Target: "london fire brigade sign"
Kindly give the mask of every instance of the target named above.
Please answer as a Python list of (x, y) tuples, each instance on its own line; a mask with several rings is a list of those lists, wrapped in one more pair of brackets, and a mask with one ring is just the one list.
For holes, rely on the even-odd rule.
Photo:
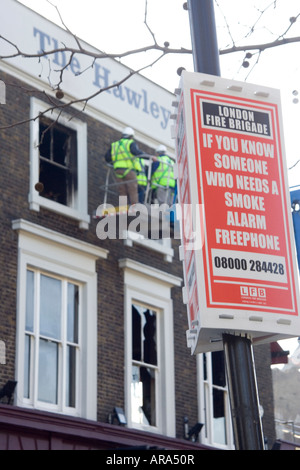
[(175, 134), (178, 171), (178, 190), (181, 219), (182, 246), (180, 247), (185, 283), (183, 295), (188, 311), (189, 328), (187, 332), (187, 342), (193, 353), (222, 349), (222, 335), (227, 332), (249, 335), (254, 342), (267, 342), (300, 335), (299, 300), (299, 288), (284, 149), (279, 90), (272, 89), (198, 73), (189, 73), (184, 71), (177, 92)]

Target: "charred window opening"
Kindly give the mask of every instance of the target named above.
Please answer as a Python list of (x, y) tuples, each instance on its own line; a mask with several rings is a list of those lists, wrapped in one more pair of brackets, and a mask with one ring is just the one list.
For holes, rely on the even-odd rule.
[(41, 196), (67, 206), (73, 206), (75, 197), (77, 192), (77, 132), (53, 121), (43, 118), (39, 121), (39, 180), (42, 189), (40, 193)]
[(131, 394), (131, 414), (132, 422), (146, 425), (157, 426), (157, 383), (158, 369), (157, 346), (157, 313), (153, 310), (137, 305), (132, 305), (132, 371)]

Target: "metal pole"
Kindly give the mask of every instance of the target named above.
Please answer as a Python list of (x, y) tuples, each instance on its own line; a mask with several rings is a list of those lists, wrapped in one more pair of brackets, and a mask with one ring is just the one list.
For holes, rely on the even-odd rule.
[(259, 407), (257, 387), (251, 340), (245, 337), (223, 334), (224, 351), (230, 397), (233, 426), (237, 450), (263, 450), (264, 448)]
[[(223, 334), (223, 342), (226, 368), (235, 441), (236, 449), (241, 450), (264, 450), (262, 429), (259, 414), (259, 403), (256, 382), (256, 375), (253, 357), (252, 344), (250, 340), (244, 337), (227, 334)], [(188, 0), (187, 4), (189, 12), (191, 34), (194, 64), (195, 71), (213, 75), (220, 76), (219, 54), (217, 40), (213, 0)]]
[(195, 71), (215, 75), (220, 76), (219, 52), (218, 48), (213, 1), (214, 0), (190, 0), (186, 3), (188, 4), (193, 54), (194, 66)]

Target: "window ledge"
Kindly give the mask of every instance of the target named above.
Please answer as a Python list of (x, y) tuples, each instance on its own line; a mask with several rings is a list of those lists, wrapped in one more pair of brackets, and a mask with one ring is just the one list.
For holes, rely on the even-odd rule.
[(54, 201), (49, 200), (40, 196), (29, 197), (29, 208), (34, 211), (39, 212), (41, 207), (52, 211), (57, 213), (74, 219), (79, 221), (79, 227), (82, 229), (88, 230), (90, 221), (90, 215), (81, 213), (78, 210), (65, 206)]
[(108, 256), (109, 251), (104, 249), (76, 239), (41, 226), (34, 224), (23, 219), (12, 220), (12, 228), (17, 231), (27, 233), (53, 243), (58, 243), (67, 247), (86, 254), (97, 259), (99, 258), (106, 259)]
[(119, 267), (126, 270), (129, 270), (139, 275), (144, 275), (148, 277), (148, 278), (152, 278), (161, 282), (169, 286), (169, 287), (180, 286), (182, 285), (182, 279), (178, 277), (165, 272), (160, 270), (138, 262), (128, 258), (124, 258), (119, 260)]

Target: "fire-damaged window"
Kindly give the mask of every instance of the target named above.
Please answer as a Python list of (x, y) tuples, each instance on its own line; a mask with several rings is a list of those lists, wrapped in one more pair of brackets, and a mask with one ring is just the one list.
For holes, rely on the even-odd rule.
[(131, 416), (132, 422), (142, 424), (153, 426), (157, 426), (157, 416), (156, 418), (157, 409), (156, 402), (158, 365), (157, 360), (157, 312), (151, 309), (145, 308), (137, 304), (132, 306), (132, 372), (131, 395)]
[(41, 196), (57, 202), (64, 205), (72, 206), (77, 192), (77, 132), (48, 119), (41, 118), (39, 122), (39, 173), (40, 193)]
[(124, 399), (125, 410), (128, 427), (150, 432), (159, 433), (172, 437), (176, 436), (175, 409), (175, 377), (174, 360), (173, 305), (171, 294), (171, 287), (181, 285), (181, 279), (167, 273), (124, 257), (119, 262), (119, 266), (124, 272), (125, 320), (124, 324), (125, 352), (125, 376)]
[(32, 97), (30, 111), (30, 181), (28, 198), (30, 210), (39, 212), (42, 208), (79, 221), (79, 228), (88, 229), (90, 220), (88, 212), (88, 164), (87, 141), (87, 123), (82, 120), (63, 111), (54, 110), (50, 112), (46, 103)]

